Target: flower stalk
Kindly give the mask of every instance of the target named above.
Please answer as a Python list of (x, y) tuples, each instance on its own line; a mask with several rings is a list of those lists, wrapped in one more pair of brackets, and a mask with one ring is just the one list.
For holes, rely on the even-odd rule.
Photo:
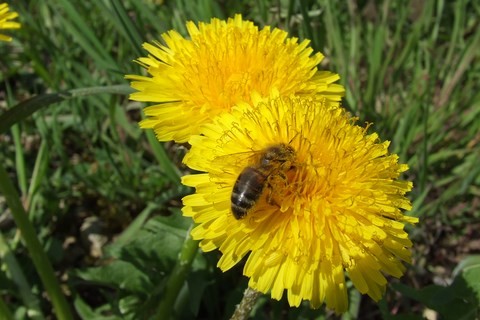
[(199, 241), (193, 240), (190, 233), (191, 230), (189, 228), (178, 259), (174, 268), (171, 273), (166, 285), (163, 298), (160, 303), (156, 313), (153, 318), (159, 320), (171, 319), (174, 305), (180, 291), (185, 282), (185, 280), (189, 273), (194, 259), (198, 251), (198, 245)]
[(241, 301), (237, 306), (234, 313), (230, 319), (231, 320), (244, 320), (248, 319), (251, 312), (258, 298), (263, 294), (249, 287), (244, 291), (244, 293), (243, 297)]

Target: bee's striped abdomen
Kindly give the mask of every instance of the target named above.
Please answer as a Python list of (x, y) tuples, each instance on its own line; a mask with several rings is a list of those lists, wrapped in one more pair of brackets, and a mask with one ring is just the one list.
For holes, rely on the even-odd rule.
[(232, 212), (236, 219), (242, 219), (248, 212), (254, 206), (261, 195), (265, 184), (266, 176), (259, 170), (253, 167), (247, 167), (242, 172), (237, 179), (232, 191), (231, 200), (231, 206)]

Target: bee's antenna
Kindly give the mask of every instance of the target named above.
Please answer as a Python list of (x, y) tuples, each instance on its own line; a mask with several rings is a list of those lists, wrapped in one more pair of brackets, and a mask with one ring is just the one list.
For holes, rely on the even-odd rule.
[(290, 140), (288, 143), (290, 145), (293, 141), (293, 140), (299, 136), (300, 132), (297, 132)]

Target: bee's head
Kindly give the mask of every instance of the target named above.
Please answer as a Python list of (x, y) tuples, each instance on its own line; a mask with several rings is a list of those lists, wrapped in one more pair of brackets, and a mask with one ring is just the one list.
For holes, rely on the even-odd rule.
[(270, 147), (266, 149), (261, 158), (262, 165), (274, 165), (275, 163), (280, 164), (287, 162), (293, 162), (295, 155), (295, 150), (290, 146), (286, 144), (278, 144)]

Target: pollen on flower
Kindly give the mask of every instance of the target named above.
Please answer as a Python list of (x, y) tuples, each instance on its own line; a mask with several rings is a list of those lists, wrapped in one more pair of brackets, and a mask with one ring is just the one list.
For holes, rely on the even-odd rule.
[(253, 97), (268, 97), (272, 95), (288, 96), (292, 94), (325, 100), (327, 105), (337, 105), (344, 93), (344, 87), (335, 83), (340, 77), (336, 74), (326, 71), (320, 71), (316, 68), (323, 58), (322, 53), (314, 53), (307, 40), (299, 43), (297, 38), (289, 38), (286, 32), (276, 28), (265, 27), (261, 30), (250, 21), (242, 20), (241, 14), (225, 21), (214, 18), (208, 23), (187, 23), (187, 28), (190, 38), (186, 39), (177, 32), (172, 30), (162, 35), (164, 43), (156, 42), (143, 44), (149, 55), (136, 61), (147, 70), (149, 76), (131, 75), (126, 76), (137, 91), (130, 96), (132, 100), (159, 103), (145, 108), (146, 119), (140, 123), (142, 128), (153, 128), (161, 141), (172, 140), (185, 143), (191, 135), (199, 133), (201, 125), (209, 122), (220, 113), (230, 110), (236, 104), (244, 102), (251, 103)]
[[(5, 29), (17, 29), (21, 27), (21, 24), (17, 22), (11, 21), (12, 20), (18, 17), (18, 13), (17, 13), (13, 11), (9, 11), (9, 5), (6, 3), (0, 3), (0, 30)], [(13, 39), (12, 38), (6, 35), (0, 34), (0, 41), (10, 41)]]
[[(193, 146), (183, 161), (190, 167), (204, 173), (183, 177), (183, 183), (196, 188), (196, 194), (185, 196), (183, 214), (193, 218), (198, 225), (192, 232), (193, 238), (201, 240), (201, 248), (206, 251), (218, 249), (223, 253), (218, 265), (225, 272), (247, 256), (244, 273), (249, 279), (249, 286), (261, 292), (270, 292), (272, 298), (280, 299), (286, 290), (290, 305), (297, 306), (304, 300), (309, 300), (312, 307), (318, 307), (323, 303), (337, 312), (344, 312), (348, 306), (345, 274), (349, 277), (360, 292), (367, 294), (375, 300), (380, 300), (386, 285), (386, 275), (400, 277), (406, 269), (401, 262), (411, 262), (409, 249), (412, 245), (404, 229), (405, 223), (416, 223), (418, 219), (405, 216), (401, 211), (410, 209), (411, 205), (405, 194), (413, 188), (411, 182), (398, 179), (407, 166), (398, 162), (398, 156), (388, 153), (388, 142), (381, 142), (377, 134), (367, 134), (366, 129), (355, 125), (356, 119), (337, 106), (328, 105), (325, 100), (297, 97), (258, 100), (252, 104), (240, 103), (229, 113), (221, 114), (210, 123), (203, 125), (199, 135), (193, 136), (189, 142)], [(249, 202), (237, 205), (246, 207), (241, 216), (235, 215), (234, 204), (237, 194), (242, 192)], [(248, 193), (252, 186), (261, 191), (261, 196), (254, 197)], [(288, 156), (278, 151), (288, 147), (294, 152)], [(239, 181), (246, 185), (238, 186)]]

